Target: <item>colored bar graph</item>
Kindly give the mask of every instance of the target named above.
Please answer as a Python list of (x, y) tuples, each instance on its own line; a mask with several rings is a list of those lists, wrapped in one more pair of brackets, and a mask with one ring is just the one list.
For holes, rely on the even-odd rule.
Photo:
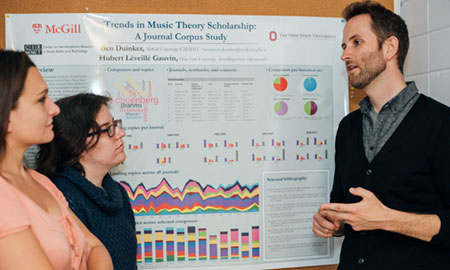
[(128, 149), (131, 150), (135, 151), (136, 150), (143, 149), (143, 142), (139, 142), (141, 143), (138, 145), (128, 144)]
[(244, 259), (249, 258), (249, 234), (248, 232), (244, 232), (241, 234), (242, 250), (242, 258)]
[(204, 160), (205, 163), (213, 163), (218, 162), (218, 156), (214, 156), (216, 157), (213, 159), (209, 157), (205, 157)]
[(260, 226), (252, 226), (250, 231), (243, 231), (242, 233), (240, 228), (233, 228), (227, 231), (220, 231), (219, 234), (208, 235), (208, 228), (199, 228), (195, 226), (189, 226), (182, 228), (170, 227), (160, 230), (153, 230), (149, 228), (141, 231), (136, 232), (138, 248), (136, 257), (138, 263), (199, 261), (216, 260), (234, 260), (254, 258), (260, 258)]
[(305, 160), (306, 158), (300, 154), (297, 155), (297, 160)]
[(210, 253), (209, 251), (210, 256), (210, 260), (216, 260), (218, 259), (217, 248), (217, 235), (210, 235), (209, 237)]
[(192, 227), (188, 227), (188, 260), (191, 261), (196, 260), (196, 229), (193, 225)]
[(314, 141), (314, 145), (319, 146), (323, 145), (327, 145), (327, 141), (325, 139), (323, 142), (318, 140), (315, 136)]
[(283, 149), (282, 152), (281, 157), (277, 157), (273, 156), (272, 159), (272, 161), (284, 161), (285, 159), (285, 149)]
[(189, 144), (185, 144), (178, 142), (176, 142), (176, 148), (178, 149), (182, 149), (189, 148)]
[(218, 144), (216, 143), (211, 143), (206, 141), (208, 140), (204, 140), (204, 148), (211, 148), (218, 147)]
[(264, 156), (261, 157), (259, 156), (254, 155), (256, 154), (252, 154), (252, 161), (260, 162), (261, 161), (265, 161), (266, 159), (266, 157)]
[(304, 146), (306, 145), (302, 142), (298, 140), (296, 142), (297, 147), (298, 146)]
[(265, 146), (265, 145), (264, 141), (260, 142), (258, 142), (254, 139), (253, 138), (251, 142), (252, 146), (253, 147), (257, 148), (261, 147)]
[(164, 245), (163, 241), (164, 237), (164, 233), (163, 230), (155, 230), (155, 240), (156, 258), (156, 262), (163, 262), (164, 260)]
[(238, 162), (239, 160), (238, 149), (237, 151), (236, 149), (234, 158), (224, 158), (224, 162), (231, 163)]
[(231, 258), (234, 259), (239, 259), (239, 230), (237, 229), (231, 229)]
[(238, 142), (232, 143), (226, 140), (224, 140), (224, 147), (229, 148), (239, 147), (238, 146)]
[(228, 259), (228, 232), (224, 231), (226, 232), (220, 232), (220, 258), (223, 259)]
[(173, 227), (170, 227), (166, 228), (166, 249), (167, 247), (166, 254), (166, 258), (168, 262), (171, 262), (175, 260), (174, 245), (174, 229)]
[(259, 258), (260, 256), (260, 250), (259, 233), (259, 226), (252, 226), (252, 257), (255, 258)]
[(169, 157), (170, 158), (166, 157), (165, 157), (163, 158), (157, 158), (156, 162), (158, 163), (156, 164), (162, 164), (171, 163), (171, 158)]
[(153, 262), (152, 240), (153, 237), (151, 228), (148, 230), (144, 230), (144, 255), (145, 259), (144, 259), (146, 263)]
[(207, 241), (206, 228), (199, 228), (198, 232), (199, 250), (199, 260), (206, 260), (207, 258)]
[(324, 156), (322, 156), (318, 154), (314, 154), (314, 158), (315, 160), (319, 160), (328, 159), (328, 150), (325, 150)]
[(137, 250), (136, 259), (137, 263), (142, 263), (142, 244), (141, 235), (141, 231), (136, 231), (137, 246)]
[(185, 232), (184, 228), (177, 228), (177, 261), (185, 261)]
[(272, 146), (276, 146), (275, 147), (279, 146), (283, 146), (285, 145), (285, 141), (282, 141), (280, 142), (273, 139), (272, 140)]
[(170, 144), (166, 144), (162, 142), (163, 143), (157, 143), (157, 149), (168, 149), (170, 148)]

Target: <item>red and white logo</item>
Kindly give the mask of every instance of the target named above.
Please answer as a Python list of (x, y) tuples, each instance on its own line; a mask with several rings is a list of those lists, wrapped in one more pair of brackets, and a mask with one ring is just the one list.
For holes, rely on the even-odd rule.
[(36, 34), (39, 34), (41, 30), (45, 30), (44, 34), (70, 34), (68, 33), (76, 34), (80, 34), (81, 32), (81, 25), (79, 24), (63, 24), (59, 25), (55, 24), (51, 25), (45, 25), (45, 27), (44, 28), (42, 24), (37, 23), (32, 25), (32, 28)]
[(269, 34), (269, 38), (272, 42), (273, 41), (277, 40), (277, 32), (275, 31), (271, 31)]
[(42, 28), (42, 24), (41, 24), (35, 23), (37, 24), (33, 24), (32, 27), (35, 33), (38, 34)]

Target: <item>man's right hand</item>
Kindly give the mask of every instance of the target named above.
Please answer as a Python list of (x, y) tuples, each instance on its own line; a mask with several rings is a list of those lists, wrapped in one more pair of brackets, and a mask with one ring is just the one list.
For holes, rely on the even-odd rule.
[(324, 238), (329, 238), (333, 236), (340, 236), (343, 234), (343, 230), (344, 222), (340, 220), (334, 220), (329, 214), (331, 210), (321, 210), (319, 208), (318, 212), (314, 214), (313, 219), (313, 232), (318, 236)]

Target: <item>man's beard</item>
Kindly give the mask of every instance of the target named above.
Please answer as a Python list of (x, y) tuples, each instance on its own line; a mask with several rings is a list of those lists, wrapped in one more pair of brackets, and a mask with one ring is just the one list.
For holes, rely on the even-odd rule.
[(380, 74), (386, 69), (386, 63), (382, 57), (382, 53), (379, 51), (375, 51), (370, 53), (365, 57), (362, 60), (358, 66), (360, 73), (355, 75), (349, 75), (349, 81), (350, 85), (358, 89), (364, 89), (368, 85)]

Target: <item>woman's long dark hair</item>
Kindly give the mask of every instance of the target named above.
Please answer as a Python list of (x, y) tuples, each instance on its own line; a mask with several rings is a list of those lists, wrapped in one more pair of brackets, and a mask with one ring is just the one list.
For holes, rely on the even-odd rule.
[(110, 99), (109, 97), (97, 95), (89, 93), (83, 93), (61, 99), (56, 102), (62, 112), (53, 118), (53, 123), (54, 139), (49, 143), (39, 145), (40, 149), (37, 155), (37, 170), (50, 178), (54, 177), (65, 168), (70, 166), (73, 167), (85, 176), (85, 170), (79, 161), (83, 152), (95, 146), (100, 136), (96, 135), (91, 137), (90, 141), (87, 141), (89, 132), (98, 132), (100, 128), (96, 121), (97, 115), (103, 105), (108, 106)]
[(10, 115), (10, 112), (16, 108), (18, 100), (22, 93), (27, 75), (30, 67), (35, 67), (35, 65), (28, 56), (23, 52), (19, 52), (7, 50), (0, 50), (0, 161), (3, 157), (6, 150), (6, 138)]

